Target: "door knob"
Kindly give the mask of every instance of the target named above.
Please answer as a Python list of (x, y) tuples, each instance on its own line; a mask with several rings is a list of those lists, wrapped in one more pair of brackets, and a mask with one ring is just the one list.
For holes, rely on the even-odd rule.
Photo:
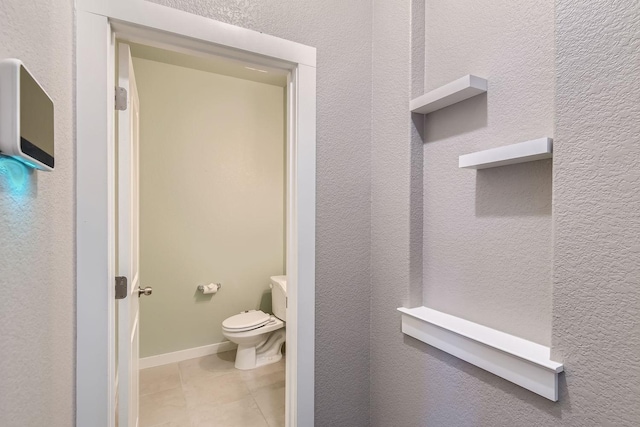
[(152, 287), (146, 287), (144, 288), (142, 290), (142, 288), (138, 290), (138, 296), (140, 297), (144, 295), (144, 296), (148, 296), (152, 294)]

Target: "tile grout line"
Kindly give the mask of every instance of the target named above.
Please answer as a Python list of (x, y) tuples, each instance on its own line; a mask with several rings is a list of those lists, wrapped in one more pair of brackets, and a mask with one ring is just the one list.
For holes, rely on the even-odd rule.
[(254, 395), (254, 391), (251, 388), (248, 382), (243, 375), (240, 375), (241, 381), (242, 381), (249, 392), (249, 395), (252, 399), (254, 403), (264, 420), (267, 426), (267, 427), (271, 427), (262, 409), (256, 400)]
[(176, 362), (176, 367), (178, 371), (178, 373), (180, 384), (180, 388), (182, 392), (182, 396), (185, 401), (185, 407), (187, 418), (189, 425), (193, 425), (191, 413), (191, 409), (186, 400), (183, 377), (182, 372), (180, 365), (180, 362)]
[(271, 427), (271, 424), (264, 413), (263, 410), (256, 400), (254, 393), (262, 389), (270, 386), (271, 385), (261, 386), (263, 387), (258, 387), (254, 390), (251, 389), (248, 384), (246, 380), (242, 377), (241, 378), (244, 383), (245, 381), (245, 385), (246, 385), (253, 400), (264, 419), (268, 427)]
[[(175, 365), (178, 372), (179, 382), (179, 386), (173, 387), (167, 389), (141, 394), (139, 391), (139, 400), (143, 397), (151, 395), (160, 393), (164, 393), (176, 390), (179, 390), (181, 397), (185, 404), (185, 411), (190, 425), (191, 424), (191, 420), (189, 416), (189, 412), (187, 406), (186, 398), (185, 398), (183, 385), (181, 372), (178, 364), (179, 363), (175, 362), (164, 366)], [(159, 427), (173, 421), (171, 420), (165, 420), (157, 424), (152, 425), (147, 427)], [(153, 369), (154, 367), (150, 368), (144, 368), (147, 369)]]
[(270, 427), (270, 424), (265, 415), (262, 409), (255, 399), (255, 398), (252, 391), (249, 388), (249, 394), (257, 408), (264, 420), (267, 426), (268, 427)]

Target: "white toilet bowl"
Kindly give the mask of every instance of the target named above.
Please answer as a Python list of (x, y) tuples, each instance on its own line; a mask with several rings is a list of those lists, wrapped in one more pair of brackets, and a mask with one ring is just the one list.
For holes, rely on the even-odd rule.
[(242, 370), (247, 370), (277, 362), (282, 359), (282, 346), (285, 340), (284, 321), (261, 311), (248, 311), (228, 318), (223, 323), (223, 335), (232, 342), (238, 344), (235, 362), (235, 367)]
[(248, 370), (280, 361), (282, 357), (282, 347), (285, 341), (286, 299), (286, 276), (276, 276), (271, 277), (273, 316), (258, 310), (250, 310), (227, 318), (222, 325), (223, 335), (232, 342), (238, 344), (235, 365), (236, 369)]

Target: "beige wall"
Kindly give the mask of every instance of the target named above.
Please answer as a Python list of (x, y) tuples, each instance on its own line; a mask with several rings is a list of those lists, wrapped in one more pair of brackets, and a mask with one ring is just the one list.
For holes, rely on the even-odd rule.
[[(141, 161), (140, 174), (141, 285), (154, 287), (153, 297), (141, 299), (141, 357), (223, 342), (221, 323), (225, 318), (244, 310), (270, 307), (269, 276), (284, 274), (284, 88), (142, 59), (133, 58), (140, 99)], [(215, 295), (205, 296), (195, 291), (198, 284), (222, 282), (222, 289)]]

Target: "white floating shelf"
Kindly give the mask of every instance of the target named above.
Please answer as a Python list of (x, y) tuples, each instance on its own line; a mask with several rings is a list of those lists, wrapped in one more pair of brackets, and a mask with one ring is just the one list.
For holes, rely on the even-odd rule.
[(552, 151), (553, 139), (545, 137), (520, 143), (505, 146), (472, 153), (459, 156), (459, 167), (464, 168), (481, 169), (546, 159), (552, 157)]
[(397, 308), (402, 314), (402, 332), (492, 373), (553, 401), (558, 401), (558, 374), (563, 371), (563, 364), (550, 360), (550, 348), (485, 326), (422, 306), (414, 308)]
[(415, 113), (424, 114), (430, 113), (483, 93), (487, 92), (488, 83), (486, 79), (472, 75), (467, 75), (429, 92), (421, 96), (410, 101), (410, 110)]

